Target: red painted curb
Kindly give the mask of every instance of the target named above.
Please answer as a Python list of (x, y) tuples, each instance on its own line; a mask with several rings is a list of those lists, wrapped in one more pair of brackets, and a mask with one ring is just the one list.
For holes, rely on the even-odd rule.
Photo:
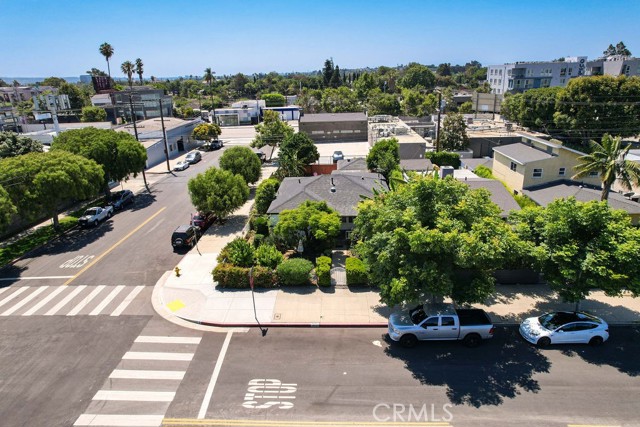
[(184, 317), (176, 316), (183, 320), (200, 325), (216, 327), (237, 328), (253, 328), (257, 327), (270, 328), (388, 328), (388, 323), (373, 324), (369, 323), (365, 324), (359, 323), (349, 324), (327, 323), (317, 323), (313, 322), (305, 323), (264, 323), (260, 324), (254, 323), (218, 323), (193, 320)]

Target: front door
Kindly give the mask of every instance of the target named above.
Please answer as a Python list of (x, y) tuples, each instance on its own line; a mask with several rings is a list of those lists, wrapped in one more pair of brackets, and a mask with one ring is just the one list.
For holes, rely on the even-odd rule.
[(178, 150), (179, 152), (183, 152), (185, 151), (183, 138), (181, 137), (177, 142)]

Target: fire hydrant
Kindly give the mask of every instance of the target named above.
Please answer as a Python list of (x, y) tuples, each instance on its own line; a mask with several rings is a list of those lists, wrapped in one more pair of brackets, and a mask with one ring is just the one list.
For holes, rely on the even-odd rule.
[(180, 277), (180, 271), (181, 271), (179, 267), (177, 265), (174, 270), (177, 277)]

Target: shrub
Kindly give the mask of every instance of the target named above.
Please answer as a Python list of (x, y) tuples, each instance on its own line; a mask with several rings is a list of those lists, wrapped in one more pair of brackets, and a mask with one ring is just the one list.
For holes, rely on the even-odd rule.
[(255, 203), (256, 211), (260, 214), (265, 214), (267, 211), (271, 203), (275, 198), (281, 182), (274, 178), (270, 178), (261, 182), (258, 186), (256, 190), (255, 199)]
[(347, 280), (347, 284), (353, 286), (364, 285), (368, 285), (366, 270), (365, 266), (362, 260), (352, 257), (346, 258), (346, 265), (345, 265)]
[(257, 234), (261, 234), (265, 236), (269, 235), (269, 221), (268, 217), (264, 216), (256, 216), (258, 217), (254, 217), (252, 224), (253, 229), (255, 230)]
[(476, 167), (473, 172), (477, 175), (483, 178), (491, 179), (495, 179), (495, 177), (494, 177), (491, 169), (485, 166), (480, 166)]
[[(249, 268), (239, 267), (227, 263), (223, 263), (217, 265), (212, 272), (213, 280), (217, 282), (219, 287), (228, 288), (249, 288)], [(259, 288), (271, 288), (275, 286), (276, 280), (276, 276), (272, 270), (264, 267), (257, 266), (253, 268), (254, 287)]]
[(235, 266), (242, 267), (250, 267), (253, 265), (254, 257), (254, 248), (245, 240), (239, 237), (228, 243), (222, 250), (217, 259), (219, 263), (229, 263)]
[(330, 257), (324, 256), (316, 258), (316, 273), (318, 277), (318, 286), (331, 286), (331, 281), (330, 272), (332, 261)]
[(425, 153), (425, 158), (430, 159), (432, 163), (440, 166), (452, 166), (456, 169), (458, 169), (461, 163), (459, 154), (457, 153), (442, 151), (429, 151)]
[(313, 268), (313, 264), (308, 260), (300, 258), (295, 258), (293, 259), (289, 259), (284, 261), (278, 266), (277, 271), (278, 282), (282, 285), (289, 286), (304, 285), (309, 283), (309, 274)]
[(283, 261), (283, 256), (278, 250), (275, 245), (265, 244), (261, 244), (255, 252), (255, 259), (257, 265), (269, 268), (274, 269)]
[(253, 244), (254, 248), (257, 248), (264, 242), (265, 236), (261, 234), (255, 234), (253, 240)]

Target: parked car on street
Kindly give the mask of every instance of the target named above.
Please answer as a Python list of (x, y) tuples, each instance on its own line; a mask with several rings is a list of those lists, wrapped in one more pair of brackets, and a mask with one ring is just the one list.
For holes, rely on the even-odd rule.
[(408, 312), (394, 313), (390, 315), (388, 331), (390, 338), (406, 347), (414, 347), (418, 341), (461, 340), (467, 347), (476, 347), (485, 339), (493, 338), (494, 327), (488, 315), (481, 309), (456, 309), (450, 304), (427, 304), (416, 307)]
[(196, 163), (200, 161), (202, 157), (200, 152), (196, 150), (193, 150), (186, 155), (185, 159), (188, 163), (192, 164)]
[(114, 193), (112, 192), (110, 205), (113, 206), (114, 210), (119, 210), (123, 209), (125, 205), (134, 203), (134, 193), (130, 190), (121, 190)]
[(215, 219), (215, 214), (209, 213), (197, 212), (192, 218), (192, 224), (200, 228), (201, 231), (205, 231), (213, 222)]
[(344, 160), (344, 155), (342, 151), (334, 151), (333, 156), (332, 154), (333, 162), (333, 163), (337, 163), (340, 160)]
[(593, 346), (600, 345), (609, 338), (608, 324), (602, 319), (587, 313), (581, 312), (551, 312), (538, 317), (532, 317), (527, 319), (522, 322), (519, 329), (520, 333), (525, 340), (540, 347), (546, 347), (552, 344), (569, 343), (587, 343)]
[(181, 225), (174, 230), (171, 237), (171, 242), (174, 250), (182, 248), (190, 248), (194, 247), (197, 241), (200, 236), (200, 230), (197, 226), (193, 225)]
[(78, 220), (78, 222), (81, 227), (85, 227), (90, 225), (95, 227), (102, 221), (107, 219), (111, 217), (113, 213), (113, 206), (107, 206), (105, 207), (91, 207), (86, 210), (83, 215)]
[(188, 168), (190, 164), (188, 161), (185, 160), (177, 162), (173, 169), (175, 171), (182, 171)]
[(216, 140), (208, 142), (207, 142), (203, 144), (200, 148), (205, 151), (210, 151), (219, 149), (223, 147), (223, 141), (221, 140)]

